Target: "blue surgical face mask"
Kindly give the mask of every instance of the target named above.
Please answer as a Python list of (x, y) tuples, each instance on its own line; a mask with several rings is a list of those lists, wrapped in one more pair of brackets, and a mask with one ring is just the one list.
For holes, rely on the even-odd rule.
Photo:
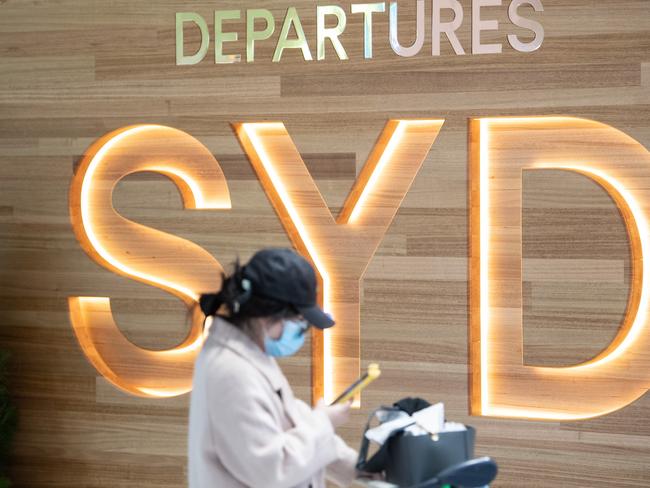
[(305, 339), (304, 334), (309, 326), (307, 322), (300, 320), (283, 320), (284, 325), (282, 334), (279, 339), (272, 339), (267, 335), (264, 342), (265, 350), (269, 356), (278, 357), (289, 356), (294, 354), (303, 346)]

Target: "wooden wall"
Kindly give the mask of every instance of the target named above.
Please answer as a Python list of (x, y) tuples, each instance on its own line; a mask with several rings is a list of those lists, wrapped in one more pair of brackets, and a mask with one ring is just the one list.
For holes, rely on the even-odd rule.
[[(92, 141), (115, 128), (136, 123), (159, 123), (192, 133), (217, 156), (229, 181), (233, 203), (232, 211), (184, 211), (177, 190), (162, 176), (133, 176), (119, 184), (113, 202), (126, 217), (198, 243), (225, 264), (267, 245), (290, 244), (230, 126), (230, 121), (280, 120), (285, 123), (332, 210), (338, 210), (388, 117), (446, 117), (445, 125), (364, 277), (362, 308), (362, 361), (379, 361), (385, 376), (365, 394), (363, 406), (342, 433), (356, 447), (368, 409), (411, 394), (445, 402), (449, 418), (478, 427), (478, 453), (495, 456), (502, 470), (494, 486), (629, 487), (650, 486), (650, 394), (610, 416), (567, 424), (468, 417), (468, 289), (467, 118), (476, 116), (565, 114), (590, 118), (618, 127), (650, 148), (650, 3), (646, 0), (544, 0), (546, 39), (538, 53), (521, 54), (505, 45), (503, 55), (456, 56), (444, 41), (442, 57), (431, 58), (429, 34), (422, 53), (412, 59), (398, 58), (389, 48), (386, 16), (376, 18), (374, 60), (363, 60), (361, 18), (351, 16), (343, 40), (352, 60), (340, 63), (329, 48), (326, 61), (305, 63), (297, 52), (286, 51), (280, 64), (270, 63), (274, 42), (261, 45), (254, 65), (213, 65), (213, 48), (200, 66), (174, 66), (174, 12), (193, 9), (209, 19), (214, 9), (265, 7), (281, 19), (287, 6), (297, 5), (313, 52), (315, 48), (315, 1), (72, 1), (0, 0), (0, 346), (12, 350), (11, 388), (21, 416), (10, 472), (18, 487), (184, 487), (188, 396), (164, 400), (141, 399), (121, 393), (96, 374), (79, 349), (68, 318), (66, 297), (76, 295), (110, 296), (118, 322), (129, 339), (142, 347), (167, 348), (179, 342), (186, 332), (184, 306), (168, 294), (112, 274), (90, 260), (73, 237), (66, 198), (75, 166)], [(585, 178), (556, 170), (524, 174), (524, 353), (526, 364), (565, 365), (592, 358), (612, 339), (625, 310), (629, 278), (628, 243), (619, 211), (600, 187)], [(309, 349), (282, 364), (299, 396), (309, 395)], [(412, 33), (414, 2), (400, 2), (405, 38)], [(461, 43), (470, 50), (469, 1), (463, 0), (467, 19), (460, 32)], [(507, 27), (506, 7), (484, 9), (494, 13)]]

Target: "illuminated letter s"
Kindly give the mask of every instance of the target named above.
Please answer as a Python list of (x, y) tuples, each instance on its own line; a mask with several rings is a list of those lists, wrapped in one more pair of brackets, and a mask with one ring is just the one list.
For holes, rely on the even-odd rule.
[[(640, 143), (610, 126), (589, 120), (567, 117), (515, 117), (473, 120), (471, 127), (471, 261), (470, 272), (471, 400), (472, 413), (479, 415), (552, 420), (576, 420), (603, 415), (624, 407), (643, 395), (650, 387), (650, 232), (650, 199), (647, 186), (650, 179), (650, 154)], [(544, 367), (523, 365), (522, 282), (522, 170), (558, 169), (580, 173), (598, 182), (615, 201), (624, 219), (630, 240), (632, 276), (627, 310), (618, 335), (603, 351), (589, 361), (569, 367)]]
[(228, 209), (231, 205), (226, 180), (217, 161), (199, 141), (182, 131), (158, 125), (140, 125), (123, 128), (108, 134), (93, 144), (85, 155), (72, 181), (70, 192), (70, 209), (73, 231), (89, 257), (111, 271), (172, 293), (194, 310), (191, 329), (183, 342), (172, 350), (154, 351), (138, 347), (126, 339), (113, 320), (108, 297), (69, 297), (70, 315), (74, 331), (84, 353), (99, 372), (117, 387), (135, 395), (157, 397), (180, 395), (190, 391), (193, 363), (202, 342), (202, 313), (194, 306), (200, 293), (218, 288), (221, 265), (207, 251), (188, 241), (133, 222), (119, 215), (112, 206), (113, 189), (122, 178), (132, 173), (145, 171), (163, 174), (172, 180), (179, 190), (186, 208), (201, 209)]

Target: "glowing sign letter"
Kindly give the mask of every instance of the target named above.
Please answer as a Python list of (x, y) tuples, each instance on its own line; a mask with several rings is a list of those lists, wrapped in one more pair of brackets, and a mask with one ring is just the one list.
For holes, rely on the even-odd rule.
[[(167, 291), (178, 297), (190, 308), (195, 304), (201, 292), (211, 291), (220, 286), (218, 279), (223, 268), (207, 251), (188, 241), (133, 222), (119, 215), (112, 206), (112, 192), (119, 180), (132, 173), (146, 171), (164, 174), (178, 187), (186, 208), (203, 209), (230, 209), (230, 198), (225, 178), (217, 161), (201, 143), (186, 133), (172, 128), (154, 125), (139, 125), (119, 129), (101, 138), (90, 147), (73, 179), (70, 190), (70, 210), (73, 229), (84, 250), (97, 262), (113, 272)], [(117, 387), (135, 395), (157, 397), (179, 395), (190, 391), (194, 359), (202, 342), (202, 315), (196, 306), (191, 328), (185, 340), (175, 348), (163, 351), (152, 351), (138, 347), (126, 339), (114, 322), (110, 307), (110, 299), (106, 297), (69, 297), (69, 303), (72, 325), (84, 353), (99, 372)]]
[[(650, 389), (650, 319), (648, 312), (650, 293), (650, 203), (648, 183), (650, 179), (650, 154), (640, 143), (610, 126), (593, 121), (569, 117), (521, 117), (472, 120), (471, 125), (471, 261), (470, 270), (471, 408), (474, 415), (555, 420), (576, 420), (603, 415), (625, 407)], [(579, 173), (599, 183), (615, 201), (624, 219), (630, 240), (632, 273), (627, 311), (617, 336), (601, 353), (584, 363), (566, 367), (540, 367), (523, 365), (522, 286), (522, 234), (521, 221), (522, 199), (522, 170), (560, 169)]]
[(385, 128), (346, 200), (338, 217), (334, 220), (294, 144), (282, 123), (247, 123), (234, 125), (238, 136), (255, 169), (264, 188), (296, 248), (312, 261), (320, 276), (323, 306), (336, 318), (338, 325), (322, 334), (314, 334), (313, 351), (313, 398), (324, 396), (327, 401), (358, 377), (360, 368), (359, 323), (360, 280), (443, 124), (443, 120), (390, 120)]

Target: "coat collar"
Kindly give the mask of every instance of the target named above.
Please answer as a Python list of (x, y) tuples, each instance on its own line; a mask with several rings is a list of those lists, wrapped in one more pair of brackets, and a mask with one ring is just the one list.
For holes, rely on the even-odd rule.
[(215, 315), (208, 334), (208, 340), (230, 349), (251, 363), (262, 375), (266, 377), (275, 391), (282, 390), (286, 380), (279, 366), (273, 357), (267, 356), (251, 338), (238, 328), (223, 318)]

